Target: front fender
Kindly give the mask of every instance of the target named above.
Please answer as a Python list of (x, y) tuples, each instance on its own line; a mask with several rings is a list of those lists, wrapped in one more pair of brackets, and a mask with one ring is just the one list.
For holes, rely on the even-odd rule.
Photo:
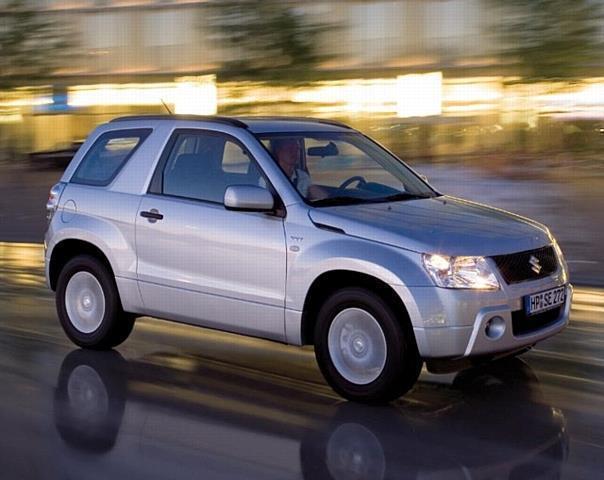
[(353, 271), (374, 277), (389, 285), (398, 286), (397, 291), (406, 305), (411, 299), (406, 287), (415, 286), (432, 286), (431, 282), (421, 265), (421, 258), (419, 254), (390, 246), (330, 232), (323, 232), (314, 238), (312, 244), (300, 249), (296, 254), (288, 253), (288, 283), (286, 305), (288, 309), (302, 311), (307, 293), (313, 282), (324, 273), (337, 270)]

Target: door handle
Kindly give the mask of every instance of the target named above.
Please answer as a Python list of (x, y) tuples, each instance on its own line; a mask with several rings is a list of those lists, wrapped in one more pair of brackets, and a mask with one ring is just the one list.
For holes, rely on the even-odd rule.
[(140, 212), (140, 216), (144, 218), (147, 218), (149, 222), (153, 223), (164, 218), (162, 214), (157, 210), (156, 209), (152, 209), (148, 211), (142, 211)]

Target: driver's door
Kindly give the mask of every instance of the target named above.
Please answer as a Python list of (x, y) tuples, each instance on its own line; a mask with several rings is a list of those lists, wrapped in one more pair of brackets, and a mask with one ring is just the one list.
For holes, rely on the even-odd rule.
[(284, 310), (286, 263), (286, 248), (283, 221), (280, 217), (263, 213), (228, 211), (223, 205), (224, 191), (229, 184), (258, 185), (260, 170), (244, 147), (235, 139), (225, 134), (198, 130), (183, 130), (175, 132), (159, 165), (150, 191), (142, 200), (136, 220), (136, 236), (138, 260), (138, 282), (147, 314), (230, 331), (284, 341)]

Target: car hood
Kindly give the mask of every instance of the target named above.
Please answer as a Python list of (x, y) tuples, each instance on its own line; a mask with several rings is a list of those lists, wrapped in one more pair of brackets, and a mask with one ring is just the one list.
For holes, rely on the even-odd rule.
[(531, 220), (505, 211), (480, 204), (448, 196), (386, 203), (379, 203), (317, 208), (311, 209), (309, 215), (313, 223), (343, 230), (346, 234), (419, 252), (430, 253), (438, 253), (455, 256), (462, 255), (488, 256), (530, 250), (550, 244), (551, 240), (548, 229), (543, 225)]

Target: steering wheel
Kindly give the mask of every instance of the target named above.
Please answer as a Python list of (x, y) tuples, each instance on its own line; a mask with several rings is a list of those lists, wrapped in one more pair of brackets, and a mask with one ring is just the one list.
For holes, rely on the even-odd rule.
[(342, 183), (339, 187), (340, 189), (344, 189), (351, 185), (352, 183), (357, 182), (358, 182), (359, 186), (360, 187), (368, 182), (366, 180), (363, 176), (353, 176), (342, 182)]

